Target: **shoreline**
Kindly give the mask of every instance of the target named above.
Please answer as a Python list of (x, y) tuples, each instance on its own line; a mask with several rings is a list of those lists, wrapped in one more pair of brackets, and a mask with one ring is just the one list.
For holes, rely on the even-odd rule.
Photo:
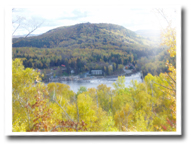
[(68, 82), (72, 81), (81, 83), (84, 82), (90, 82), (90, 80), (100, 79), (109, 78), (119, 78), (117, 77), (122, 76), (129, 77), (134, 74), (141, 73), (141, 71), (134, 71), (136, 72), (128, 73), (130, 74), (125, 73), (117, 75), (105, 76), (94, 76), (82, 78), (79, 78), (79, 74), (78, 76), (63, 76), (56, 78), (51, 79), (50, 77), (48, 81), (43, 81), (41, 82), (47, 83), (56, 82), (60, 82), (64, 81)]

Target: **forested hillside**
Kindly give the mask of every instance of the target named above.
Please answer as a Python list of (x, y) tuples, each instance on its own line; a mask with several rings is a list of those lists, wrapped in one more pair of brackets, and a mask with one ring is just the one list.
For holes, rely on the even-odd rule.
[[(154, 47), (153, 43), (120, 26), (108, 24), (93, 24), (87, 23), (66, 27), (61, 27), (48, 32), (39, 36), (27, 38), (23, 40), (19, 39), (13, 39), (12, 83), (12, 131), (15, 132), (158, 132), (162, 131), (169, 132), (176, 132), (176, 62), (176, 30), (169, 25), (163, 32), (161, 47)], [(145, 76), (144, 80), (141, 84), (134, 80), (129, 87), (125, 87), (125, 81), (124, 77), (119, 77), (113, 84), (114, 89), (105, 85), (101, 84), (96, 88), (87, 89), (82, 86), (77, 93), (73, 92), (68, 85), (59, 83), (50, 83), (46, 84), (41, 81), (43, 75), (33, 68), (44, 69), (61, 65), (65, 65), (68, 71), (71, 68), (78, 72), (82, 72), (91, 69), (102, 69), (109, 73), (109, 65), (113, 65), (113, 70), (118, 69), (129, 63), (133, 64), (138, 70), (142, 70)]]
[[(148, 72), (154, 75), (158, 75), (162, 72), (166, 72), (165, 62), (168, 58), (175, 66), (175, 58), (171, 59), (166, 52), (168, 48), (164, 46), (160, 46), (151, 40), (137, 35), (135, 32), (128, 30), (121, 26), (110, 24), (99, 24), (83, 23), (77, 25), (61, 27), (51, 30), (39, 36), (29, 37), (25, 39), (19, 38), (13, 38), (13, 59), (18, 58), (22, 58), (24, 59), (23, 63), (25, 67), (35, 68), (42, 69), (48, 69), (52, 67), (58, 67), (64, 64), (67, 68), (67, 73), (70, 74), (70, 70), (74, 69), (76, 74), (87, 71), (93, 69), (102, 69), (106, 75), (110, 75), (111, 73), (123, 68), (126, 64), (133, 64), (137, 71), (142, 70), (144, 77)], [(112, 69), (108, 66), (112, 65), (114, 67)]]
[(107, 24), (103, 23), (101, 24), (81, 23), (83, 24), (79, 24), (71, 26), (66, 26), (53, 29), (41, 35), (33, 37), (29, 37), (23, 40), (20, 40), (23, 38), (14, 38), (13, 41), (13, 47), (29, 47), (46, 48), (50, 48), (61, 47), (70, 49), (73, 48), (88, 48), (86, 47), (95, 48), (134, 48), (155, 45), (153, 42), (145, 38), (139, 36), (134, 32), (127, 29), (121, 26), (112, 24)]
[[(162, 131), (171, 132), (176, 131), (176, 68), (168, 61), (165, 62), (168, 69), (168, 73), (162, 73), (158, 76), (154, 76), (149, 73), (144, 79), (144, 83), (137, 83), (135, 80), (129, 88), (125, 87), (123, 77), (118, 77), (118, 79), (113, 85), (115, 89), (113, 90), (105, 85), (101, 84), (96, 88), (87, 89), (82, 86), (77, 93), (72, 92), (68, 85), (57, 83), (50, 83), (47, 85), (39, 81), (41, 76), (38, 72), (30, 68), (24, 68), (20, 59), (14, 59), (12, 67), (12, 74), (13, 78), (12, 85), (12, 103), (13, 109), (12, 118), (12, 131), (15, 132), (114, 132), (157, 132)], [(170, 47), (168, 51), (171, 57), (176, 57), (176, 34), (175, 30), (171, 28), (167, 28), (164, 34), (163, 44), (164, 44)], [(38, 82), (35, 85), (34, 81)], [(166, 39), (167, 36), (170, 39)]]

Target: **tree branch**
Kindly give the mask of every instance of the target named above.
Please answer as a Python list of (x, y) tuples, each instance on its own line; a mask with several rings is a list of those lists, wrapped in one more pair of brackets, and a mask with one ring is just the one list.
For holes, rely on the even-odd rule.
[(176, 85), (176, 82), (167, 72), (167, 74)]
[(172, 90), (176, 92), (176, 90), (169, 88), (160, 84), (153, 82), (156, 84), (161, 86), (170, 90)]
[(39, 27), (43, 24), (43, 22), (38, 25), (26, 35), (26, 36), (19, 40), (13, 43), (12, 44), (12, 45), (21, 41), (26, 38)]
[(19, 24), (12, 34), (12, 37), (16, 31), (20, 26), (20, 22)]
[[(169, 82), (169, 80), (168, 82), (166, 78), (163, 79), (171, 86), (170, 87), (174, 90), (175, 90), (171, 85)], [(163, 81), (163, 80), (161, 77), (160, 79)]]
[(74, 122), (70, 117), (68, 114), (57, 101), (53, 100), (65, 113), (69, 119), (73, 122)]
[(163, 11), (163, 9), (156, 9), (161, 16), (165, 19), (168, 24), (170, 24), (170, 23), (166, 17)]

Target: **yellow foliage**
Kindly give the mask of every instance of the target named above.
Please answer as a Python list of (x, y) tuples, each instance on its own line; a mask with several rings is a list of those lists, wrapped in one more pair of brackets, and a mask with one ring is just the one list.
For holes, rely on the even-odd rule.
[[(143, 83), (131, 82), (132, 86), (128, 88), (125, 87), (125, 78), (120, 76), (114, 85), (115, 91), (105, 85), (101, 84), (96, 89), (92, 88), (87, 91), (81, 91), (76, 94), (72, 91), (71, 91), (69, 86), (61, 83), (49, 83), (47, 86), (42, 83), (40, 78), (40, 74), (27, 67), (25, 70), (21, 60), (15, 59), (12, 66), (12, 73), (13, 77), (12, 84), (12, 131), (15, 132), (38, 131), (96, 131), (137, 131), (141, 132), (148, 131), (176, 131), (176, 68), (167, 61), (166, 65), (168, 68), (169, 73), (162, 73), (158, 76), (153, 76), (149, 74), (146, 76)], [(176, 31), (169, 25), (162, 35), (162, 45), (165, 45), (169, 47), (168, 51), (171, 57), (176, 57)]]
[(175, 28), (172, 28), (170, 24), (169, 24), (167, 28), (164, 30), (163, 30), (161, 35), (162, 41), (161, 45), (165, 45), (169, 47), (170, 49), (168, 51), (171, 57), (177, 56), (176, 55), (176, 32)]

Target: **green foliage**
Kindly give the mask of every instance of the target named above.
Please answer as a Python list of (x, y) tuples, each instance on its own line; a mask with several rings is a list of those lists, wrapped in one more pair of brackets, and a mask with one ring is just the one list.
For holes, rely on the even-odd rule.
[(87, 88), (83, 86), (81, 86), (77, 93), (78, 96), (80, 94), (87, 91)]

